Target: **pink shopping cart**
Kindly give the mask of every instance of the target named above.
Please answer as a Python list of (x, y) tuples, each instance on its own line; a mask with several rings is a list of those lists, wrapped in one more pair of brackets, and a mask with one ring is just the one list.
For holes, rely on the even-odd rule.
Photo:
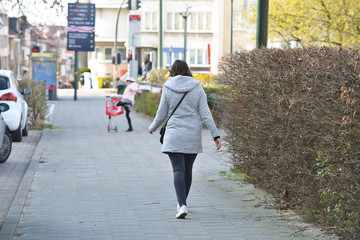
[[(114, 117), (123, 114), (124, 111), (122, 106), (116, 106), (116, 105), (121, 99), (114, 97), (112, 97), (111, 101), (106, 101), (106, 115), (110, 116), (109, 117), (109, 121), (108, 125), (107, 130), (109, 133), (113, 129), (116, 133), (118, 129), (117, 126), (112, 126), (111, 121), (111, 117)], [(106, 97), (111, 97), (109, 96), (108, 96)]]

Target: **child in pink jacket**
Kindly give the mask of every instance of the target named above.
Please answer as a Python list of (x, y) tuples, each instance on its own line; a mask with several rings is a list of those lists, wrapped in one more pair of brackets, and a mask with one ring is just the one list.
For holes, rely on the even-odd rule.
[(129, 128), (125, 131), (129, 132), (133, 131), (132, 125), (131, 123), (130, 112), (133, 106), (135, 100), (135, 95), (138, 91), (139, 93), (143, 92), (138, 87), (138, 85), (133, 78), (129, 78), (126, 82), (126, 87), (122, 96), (122, 100), (118, 103), (117, 102), (117, 106), (122, 106), (125, 108), (127, 121), (128, 121)]

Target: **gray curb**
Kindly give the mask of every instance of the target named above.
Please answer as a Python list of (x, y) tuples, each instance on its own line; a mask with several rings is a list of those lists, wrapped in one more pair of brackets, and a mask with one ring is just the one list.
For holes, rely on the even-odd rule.
[(40, 160), (42, 155), (45, 143), (49, 133), (50, 129), (46, 128), (43, 131), (39, 142), (33, 155), (16, 194), (9, 211), (5, 219), (3, 224), (0, 229), (0, 240), (7, 240), (11, 239), (16, 229), (16, 227), (20, 219), (21, 214), (32, 182)]

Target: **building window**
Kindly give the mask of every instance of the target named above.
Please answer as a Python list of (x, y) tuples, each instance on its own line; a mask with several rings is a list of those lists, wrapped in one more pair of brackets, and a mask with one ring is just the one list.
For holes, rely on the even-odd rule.
[(152, 13), (152, 28), (153, 30), (157, 30), (158, 28), (158, 14), (159, 13), (156, 12)]
[(167, 13), (167, 17), (166, 30), (175, 31), (183, 31), (184, 29), (184, 22), (183, 18), (179, 12), (175, 12), (177, 13)]
[(190, 31), (211, 31), (212, 27), (212, 13), (210, 12), (192, 12), (190, 16)]
[[(191, 12), (191, 13), (188, 18), (189, 30), (192, 31), (211, 31), (212, 27), (212, 13), (210, 12)], [(166, 30), (173, 31), (183, 31), (185, 26), (184, 25), (184, 20), (180, 13), (180, 12), (173, 13), (169, 12), (167, 14)]]
[(105, 48), (104, 53), (104, 57), (105, 55), (104, 60), (112, 60), (112, 48)]
[[(170, 60), (171, 60), (171, 66), (175, 61), (180, 59), (181, 61), (183, 58), (183, 53), (181, 52), (167, 52), (166, 55), (166, 66), (169, 66)], [(171, 56), (171, 59), (170, 58)]]
[(144, 13), (143, 14), (143, 18), (144, 20), (142, 22), (143, 30), (150, 31), (154, 31), (158, 29), (158, 13), (156, 12), (146, 12)]
[(190, 30), (195, 31), (196, 29), (196, 13), (192, 13), (190, 16)]
[(175, 21), (175, 26), (174, 30), (180, 30), (181, 21), (181, 17), (180, 13), (175, 13), (175, 19), (174, 23)]
[(212, 24), (211, 13), (209, 12), (207, 13), (206, 14), (206, 30), (209, 30), (210, 32)]
[(151, 27), (150, 23), (151, 25), (151, 17), (149, 12), (145, 12), (145, 22), (144, 20), (145, 24), (145, 30), (149, 30), (151, 29), (150, 25)]
[(204, 30), (204, 13), (198, 13), (198, 30)]
[(173, 61), (180, 59), (180, 53), (179, 52), (175, 52), (174, 54), (174, 58)]
[(190, 52), (190, 64), (195, 64), (195, 59), (196, 55), (195, 57), (196, 53), (194, 49), (191, 49)]
[(172, 17), (172, 13), (167, 13), (167, 23), (166, 27), (167, 25), (166, 29), (168, 30), (172, 30), (172, 24), (173, 22)]
[(100, 58), (99, 54), (100, 56), (100, 48), (96, 47), (98, 48), (95, 48), (94, 56), (95, 54), (94, 58), (96, 59), (99, 59)]
[(192, 66), (204, 65), (208, 65), (208, 58), (207, 49), (190, 49), (189, 52), (189, 64)]
[(197, 64), (202, 65), (203, 63), (203, 50), (197, 50)]

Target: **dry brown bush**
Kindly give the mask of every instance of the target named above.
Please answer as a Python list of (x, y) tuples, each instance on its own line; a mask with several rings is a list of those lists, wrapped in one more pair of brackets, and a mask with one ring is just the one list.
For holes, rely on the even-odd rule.
[(333, 229), (338, 234), (347, 239), (360, 239), (360, 94), (360, 52), (353, 49), (323, 47), (323, 48), (310, 47), (293, 49), (262, 49), (249, 52), (240, 52), (224, 57), (220, 65), (220, 73), (217, 77), (218, 82), (229, 86), (227, 91), (222, 93), (227, 100), (223, 106), (222, 121), (227, 134), (227, 139), (234, 166), (253, 178), (255, 184), (282, 198), (282, 206), (294, 208), (302, 212), (311, 220), (320, 222)]

